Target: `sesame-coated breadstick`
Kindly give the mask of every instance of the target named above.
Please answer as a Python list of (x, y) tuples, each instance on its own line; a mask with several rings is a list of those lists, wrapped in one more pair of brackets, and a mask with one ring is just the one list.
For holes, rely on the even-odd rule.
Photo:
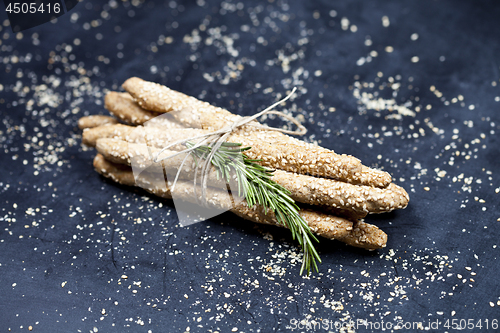
[(110, 124), (115, 124), (119, 121), (116, 118), (108, 116), (102, 115), (93, 115), (89, 116), (81, 117), (78, 121), (78, 127), (83, 130), (84, 129), (97, 127)]
[(360, 220), (365, 218), (369, 214), (362, 212), (358, 212), (348, 209), (336, 208), (332, 206), (318, 205), (308, 205), (301, 203), (297, 202), (297, 204), (305, 208), (309, 208), (315, 210), (321, 211), (328, 214), (345, 218), (354, 221)]
[[(162, 126), (149, 126), (150, 123), (164, 118), (160, 116), (146, 123), (147, 127), (135, 127), (119, 124), (109, 126), (97, 127), (84, 131), (82, 139), (83, 143), (89, 146), (95, 146), (95, 141), (99, 138), (119, 138), (128, 142), (136, 143), (145, 142), (157, 148), (162, 148), (168, 144), (181, 139), (187, 139), (205, 133), (210, 133), (206, 130), (189, 128), (165, 128)], [(263, 141), (253, 139), (248, 136), (233, 134), (228, 137), (228, 141), (240, 143), (245, 147), (248, 146), (253, 148), (246, 153), (251, 159), (261, 159), (260, 164), (272, 168), (274, 167), (276, 158), (268, 155), (261, 156), (253, 151), (256, 150), (270, 150), (275, 151), (276, 146), (281, 144), (275, 142), (276, 139), (271, 131), (266, 135), (267, 140)], [(309, 160), (305, 156), (297, 154), (298, 162), (303, 164), (299, 167), (306, 173), (311, 173), (310, 165), (317, 162)], [(367, 174), (371, 179), (375, 179), (380, 175), (372, 170), (362, 165), (361, 178)], [(326, 170), (332, 167), (328, 165), (315, 165), (320, 170)], [(180, 145), (174, 149), (181, 149)]]
[[(385, 247), (387, 239), (387, 235), (375, 226), (359, 221), (353, 225), (351, 221), (341, 218), (308, 209), (302, 209), (298, 212), (308, 224), (313, 232), (323, 237), (331, 239), (336, 239), (353, 246), (371, 250), (377, 249)], [(107, 161), (102, 155), (97, 154), (94, 160), (94, 167), (96, 171), (106, 177), (110, 178), (114, 181), (125, 185), (134, 186), (138, 185), (154, 195), (164, 198), (171, 199), (172, 195), (169, 188), (164, 187), (162, 188), (156, 187), (146, 178), (141, 179), (141, 175), (137, 180), (134, 180), (132, 170), (128, 167)], [(243, 218), (254, 222), (282, 226), (276, 219), (269, 209), (266, 215), (261, 207), (256, 205), (251, 208), (247, 206), (246, 201), (241, 201), (229, 202), (220, 200), (221, 196), (214, 192), (218, 191), (209, 188), (211, 192), (209, 196), (209, 203), (214, 206), (220, 209), (228, 210)], [(190, 202), (196, 203), (196, 200), (192, 185), (188, 182), (178, 182), (175, 191), (176, 198)]]
[(187, 128), (176, 121), (173, 116), (167, 117), (163, 116), (158, 118), (159, 113), (148, 111), (139, 106), (128, 93), (121, 93), (110, 91), (105, 97), (105, 107), (109, 112), (128, 124), (133, 125), (144, 125), (150, 127), (160, 127), (164, 129), (183, 128)]
[[(147, 143), (148, 146), (156, 148), (162, 148), (176, 140), (184, 138), (189, 138), (207, 131), (199, 129), (174, 129), (167, 131), (160, 128), (152, 127), (142, 128), (144, 127), (133, 127), (120, 124), (112, 126), (104, 126), (91, 129), (84, 131), (82, 138), (84, 144), (95, 147), (97, 139), (104, 138), (109, 138), (120, 139), (132, 143)], [(328, 212), (338, 216), (346, 217), (354, 220), (364, 218), (368, 213), (359, 209), (356, 211), (347, 209), (337, 208), (325, 205), (324, 209)], [(304, 175), (300, 175), (308, 183), (314, 182), (318, 179)], [(171, 150), (180, 150), (186, 148), (182, 146), (173, 146)], [(275, 174), (285, 173), (293, 176), (293, 173), (284, 172), (280, 170), (276, 170)], [(319, 197), (315, 204), (323, 205), (320, 202), (321, 197)], [(298, 199), (298, 201), (305, 202), (311, 202), (304, 200)], [(339, 183), (347, 186), (350, 184), (344, 183)], [(175, 173), (175, 170), (171, 170), (170, 173)], [(169, 165), (174, 163), (170, 160)]]
[[(385, 172), (369, 168), (359, 163), (359, 160), (353, 164), (345, 163), (347, 158), (355, 159), (354, 157), (342, 155), (342, 158), (336, 158), (332, 156), (332, 151), (286, 136), (281, 133), (270, 131), (259, 131), (249, 135), (241, 135), (241, 132), (230, 136), (228, 140), (232, 142), (240, 142), (253, 148), (247, 152), (249, 157), (255, 159), (260, 159), (259, 164), (269, 167), (301, 174), (307, 174), (324, 178), (329, 178), (357, 185), (361, 185), (374, 186), (382, 188), (386, 187), (391, 181), (390, 175)], [(324, 175), (332, 175), (330, 178)], [(284, 137), (285, 141), (280, 140)]]
[(91, 147), (95, 147), (97, 139), (102, 138), (120, 138), (124, 139), (130, 133), (136, 129), (133, 127), (121, 124), (114, 124), (107, 126), (100, 126), (92, 128), (87, 128), (83, 130), (82, 137), (82, 143), (86, 145)]
[[(88, 146), (94, 147), (98, 138), (118, 138), (133, 143), (143, 143), (147, 142), (150, 145), (158, 148), (162, 148), (168, 144), (184, 138), (189, 138), (206, 132), (204, 130), (187, 128), (164, 129), (163, 127), (149, 126), (146, 127), (142, 126), (137, 127), (120, 124), (114, 124), (116, 125), (102, 126), (84, 130), (82, 137), (82, 142)], [(186, 147), (180, 146), (176, 149), (183, 149)]]
[[(387, 186), (391, 181), (390, 175), (382, 171), (364, 168), (358, 159), (347, 155), (339, 155), (328, 149), (309, 144), (279, 132), (259, 129), (246, 124), (233, 133), (243, 136), (247, 136), (249, 140), (259, 142), (267, 148), (252, 146), (256, 158), (261, 159), (268, 156), (267, 166), (292, 172), (311, 174), (320, 177), (331, 178), (355, 184), (360, 184), (381, 187)], [(162, 113), (176, 111), (172, 114), (178, 121), (187, 127), (215, 130), (221, 129), (242, 118), (226, 110), (170, 89), (164, 86), (137, 78), (129, 78), (122, 86), (130, 93), (141, 107), (148, 110)], [(299, 161), (310, 161), (305, 164)], [(268, 146), (273, 146), (271, 151)]]
[[(311, 205), (329, 206), (337, 209), (348, 210), (362, 216), (368, 213), (379, 213), (391, 211), (395, 209), (405, 208), (408, 203), (409, 198), (405, 190), (392, 183), (384, 189), (366, 186), (360, 186), (323, 178), (318, 178), (306, 175), (296, 174), (280, 170), (275, 170), (271, 179), (288, 190), (292, 199), (296, 201)], [(131, 165), (133, 159), (137, 166), (146, 167), (153, 163), (152, 159), (160, 150), (156, 148), (145, 144), (129, 143), (119, 139), (102, 138), (97, 140), (96, 149), (107, 159), (113, 162)], [(185, 156), (179, 155), (163, 161), (163, 166), (168, 174), (175, 175)], [(194, 160), (190, 157), (186, 160), (181, 177), (193, 180), (195, 167)], [(209, 174), (209, 182), (224, 185), (216, 181), (216, 174)], [(173, 151), (165, 151), (160, 157), (171, 155)]]
[(153, 112), (142, 109), (133, 99), (128, 93), (122, 93), (111, 91), (106, 94), (105, 99), (105, 108), (112, 114), (118, 118), (126, 123), (136, 125), (140, 125), (150, 120), (158, 115), (158, 113)]

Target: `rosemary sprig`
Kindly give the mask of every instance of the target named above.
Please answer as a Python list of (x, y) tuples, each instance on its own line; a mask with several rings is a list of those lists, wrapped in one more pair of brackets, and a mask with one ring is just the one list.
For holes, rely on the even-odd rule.
[[(293, 239), (297, 239), (303, 250), (304, 254), (300, 274), (306, 271), (308, 275), (313, 267), (318, 272), (316, 261), (322, 262), (311, 240), (318, 242), (317, 238), (313, 235), (307, 223), (298, 213), (299, 208), (291, 197), (289, 191), (270, 179), (274, 171), (258, 164), (258, 160), (248, 158), (243, 152), (252, 148), (251, 147), (241, 148), (241, 144), (237, 143), (224, 142), (214, 154), (210, 162), (216, 169), (217, 175), (229, 183), (231, 179), (231, 175), (235, 175), (238, 183), (238, 195), (244, 194), (249, 208), (257, 204), (263, 207), (266, 214), (269, 208), (275, 215), (278, 222), (288, 227), (292, 233)], [(205, 159), (212, 152), (212, 147), (208, 145), (201, 145), (191, 151), (195, 159)], [(188, 149), (194, 147), (195, 143), (187, 142)]]

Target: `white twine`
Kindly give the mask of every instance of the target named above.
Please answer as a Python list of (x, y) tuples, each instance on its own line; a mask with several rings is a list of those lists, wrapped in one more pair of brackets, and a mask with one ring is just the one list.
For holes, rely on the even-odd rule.
[[(289, 99), (295, 92), (297, 88), (295, 86), (292, 91), (284, 98), (252, 116), (242, 117), (231, 124), (221, 129), (189, 138), (179, 140), (164, 147), (154, 157), (153, 161), (156, 163), (169, 159), (181, 154), (187, 154), (179, 167), (176, 175), (171, 187), (172, 194), (182, 169), (188, 157), (190, 152), (203, 145), (207, 145), (211, 147), (210, 152), (207, 157), (203, 156), (204, 161), (201, 172), (202, 178), (202, 192), (201, 197), (206, 199), (206, 192), (208, 175), (211, 165), (211, 161), (213, 157), (220, 148), (230, 134), (240, 127), (246, 125), (268, 130), (271, 130), (294, 135), (306, 135), (307, 129), (294, 118), (282, 112), (276, 111), (272, 111), (275, 107)], [(297, 130), (293, 131), (280, 128), (272, 127), (250, 122), (266, 114), (275, 114), (289, 121), (297, 126)], [(197, 140), (200, 139), (194, 146), (164, 157), (158, 159), (162, 153), (172, 147), (180, 144), (184, 144), (189, 141)], [(196, 192), (196, 180), (199, 168), (195, 168), (194, 183), (194, 189), (196, 200), (199, 201)]]

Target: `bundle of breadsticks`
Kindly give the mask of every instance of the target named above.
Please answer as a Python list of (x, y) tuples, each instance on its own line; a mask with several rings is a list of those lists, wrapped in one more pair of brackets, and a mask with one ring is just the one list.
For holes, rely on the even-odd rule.
[[(338, 240), (352, 246), (373, 250), (386, 246), (387, 235), (377, 227), (363, 221), (367, 214), (380, 213), (405, 208), (409, 201), (409, 196), (403, 188), (393, 183), (388, 173), (364, 166), (356, 157), (337, 154), (331, 150), (308, 143), (264, 126), (254, 121), (231, 131), (226, 141), (241, 144), (245, 147), (252, 147), (244, 153), (258, 163), (273, 170), (271, 179), (288, 190), (300, 208), (299, 213), (314, 233), (325, 238)], [(191, 138), (200, 134), (213, 132), (229, 126), (242, 118), (225, 110), (155, 83), (145, 81), (136, 77), (128, 79), (123, 85), (126, 92), (109, 92), (105, 98), (105, 107), (113, 116), (102, 115), (83, 117), (77, 123), (83, 131), (82, 140), (85, 145), (95, 147), (98, 152), (94, 160), (95, 171), (121, 184), (140, 187), (161, 198), (172, 198), (170, 178), (166, 186), (159, 186), (144, 174), (135, 177), (131, 166), (133, 162), (146, 164), (151, 162), (152, 153), (172, 153), (161, 149), (180, 139)], [(281, 226), (273, 212), (257, 205), (249, 206), (246, 201), (225, 201), (218, 188), (210, 186), (212, 179), (207, 189), (209, 205), (229, 211), (243, 218), (254, 222)], [(197, 203), (193, 188), (188, 179), (180, 179), (175, 183), (176, 195), (189, 202)], [(192, 176), (192, 169), (182, 164), (182, 158), (163, 160), (163, 168), (173, 170), (186, 167), (185, 175)], [(166, 119), (158, 116), (165, 113), (173, 114), (171, 118)], [(175, 146), (168, 148), (172, 151), (183, 148)]]

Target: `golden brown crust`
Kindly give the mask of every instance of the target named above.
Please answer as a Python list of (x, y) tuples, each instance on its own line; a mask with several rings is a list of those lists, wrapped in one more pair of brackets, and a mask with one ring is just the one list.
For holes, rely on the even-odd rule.
[(98, 153), (95, 157), (93, 161), (93, 165), (95, 170), (100, 174), (114, 181), (123, 185), (132, 186), (136, 185), (133, 173), (130, 167), (122, 164), (113, 163), (105, 159), (103, 155)]
[[(390, 175), (385, 172), (372, 169), (367, 173), (358, 159), (347, 155), (339, 155), (328, 149), (311, 145), (276, 131), (258, 130), (254, 127), (246, 125), (240, 128), (235, 134), (245, 136), (248, 142), (252, 141), (252, 149), (257, 158), (268, 157), (265, 163), (270, 167), (297, 173), (309, 174), (322, 177), (331, 178), (352, 183), (381, 187), (387, 186), (391, 181)], [(217, 130), (225, 127), (242, 118), (224, 109), (216, 107), (156, 83), (149, 82), (134, 77), (125, 81), (122, 87), (130, 93), (141, 107), (156, 112), (172, 112), (176, 119), (187, 127)], [(302, 155), (310, 163), (300, 163)]]
[[(408, 203), (408, 196), (403, 188), (391, 183), (388, 188), (383, 189), (374, 187), (354, 185), (333, 180), (292, 173), (276, 169), (271, 179), (290, 191), (290, 196), (296, 201), (312, 205), (329, 206), (337, 209), (349, 211), (360, 216), (367, 213), (381, 213), (406, 207)], [(130, 165), (133, 158), (138, 166), (145, 167), (153, 163), (152, 159), (160, 150), (144, 144), (131, 143), (118, 139), (103, 138), (97, 140), (96, 149), (112, 162)], [(171, 159), (163, 161), (163, 166), (169, 174), (175, 174), (185, 157), (180, 155)], [(194, 164), (192, 158), (187, 158), (181, 178), (194, 179)], [(208, 181), (213, 184), (217, 184), (215, 173), (211, 174)], [(161, 156), (171, 155), (173, 151), (166, 151)]]
[(88, 128), (83, 131), (82, 136), (82, 143), (88, 146), (95, 147), (96, 141), (100, 138), (122, 138), (127, 136), (128, 134), (133, 132), (135, 128), (133, 127), (121, 124), (114, 124), (106, 126), (100, 126), (92, 128)]
[[(98, 152), (104, 156), (108, 161), (129, 166), (133, 166), (142, 171), (161, 172), (162, 177), (166, 171), (166, 175), (169, 180), (174, 179), (177, 172), (182, 164), (182, 171), (179, 178), (184, 180), (193, 181), (197, 165), (192, 157), (188, 156), (185, 160), (185, 155), (179, 155), (164, 161), (160, 164), (154, 163), (153, 159), (160, 150), (152, 148), (144, 144), (129, 143), (118, 139), (103, 138), (97, 140), (96, 148)], [(208, 175), (208, 185), (220, 188), (226, 188), (226, 183), (221, 179), (217, 175), (213, 166)], [(176, 152), (166, 150), (159, 156), (160, 158), (171, 155)]]
[[(227, 140), (251, 147), (246, 153), (250, 158), (261, 159), (261, 164), (276, 170), (271, 179), (290, 191), (292, 198), (302, 206), (299, 213), (307, 222), (313, 232), (327, 238), (340, 240), (349, 245), (372, 250), (385, 247), (387, 235), (375, 226), (358, 220), (368, 213), (380, 213), (406, 207), (410, 198), (404, 189), (394, 184), (388, 173), (365, 166), (356, 158), (348, 155), (339, 155), (332, 151), (297, 139), (276, 131), (254, 127), (255, 120), (231, 133)], [(96, 147), (100, 153), (94, 158), (94, 168), (100, 173), (116, 182), (127, 185), (141, 187), (160, 197), (171, 198), (172, 194), (163, 178), (163, 170), (159, 174), (143, 172), (135, 179), (130, 165), (145, 167), (152, 164), (151, 158), (162, 148), (180, 139), (186, 139), (225, 127), (243, 118), (227, 111), (160, 85), (132, 77), (122, 85), (129, 93), (110, 92), (105, 99), (106, 108), (122, 120), (130, 124), (144, 126), (134, 127), (118, 124), (115, 118), (102, 116), (81, 118), (79, 125), (84, 131), (82, 137), (85, 144)], [(208, 176), (207, 198), (208, 204), (219, 209), (228, 210), (243, 218), (259, 223), (279, 225), (274, 215), (259, 206), (248, 207), (245, 200), (229, 200), (226, 191), (217, 189), (221, 184), (212, 171)], [(194, 190), (193, 183), (182, 179), (192, 180), (196, 165), (188, 158), (174, 194), (176, 198), (198, 204), (199, 192)], [(185, 156), (179, 156), (162, 162), (167, 174), (175, 174)], [(165, 156), (185, 147), (177, 145), (161, 156)], [(156, 176), (162, 177), (160, 182), (154, 182)], [(156, 116), (168, 112), (168, 116)], [(336, 217), (340, 214), (346, 218)]]
[(408, 203), (408, 197), (403, 194), (404, 189), (392, 183), (386, 188), (381, 188), (359, 185), (354, 185), (329, 179), (315, 177), (276, 170), (273, 175), (272, 180), (291, 191), (291, 197), (296, 201), (312, 205), (329, 206), (338, 209), (351, 211), (359, 214), (368, 213), (380, 213), (405, 208)]
[[(162, 148), (169, 144), (181, 139), (187, 139), (197, 135), (205, 133), (205, 131), (199, 129), (181, 128), (183, 129), (173, 128), (172, 129), (154, 126), (140, 126), (136, 127), (120, 124), (114, 124), (116, 125), (103, 126), (85, 130), (82, 136), (82, 142), (87, 145), (94, 147), (98, 138), (114, 138), (123, 140), (132, 143), (146, 143), (150, 146), (158, 148)], [(184, 145), (171, 148), (174, 149), (185, 149)]]
[[(253, 148), (245, 153), (252, 159), (260, 159), (262, 165), (273, 168), (277, 165), (282, 165), (279, 169), (292, 172), (297, 169), (294, 166), (300, 165), (303, 174), (310, 174), (314, 175), (315, 171), (324, 172), (328, 172), (337, 163), (344, 163), (347, 159), (331, 161), (327, 164), (320, 163), (309, 159), (304, 153), (288, 152), (288, 156), (284, 156), (283, 151), (289, 151), (289, 146), (285, 143), (268, 143), (273, 142), (273, 138), (267, 135), (268, 141), (262, 140), (249, 139), (248, 136), (236, 135), (230, 135), (228, 141), (241, 143), (244, 146), (249, 146)], [(210, 133), (208, 131), (200, 129), (184, 128), (166, 128), (159, 126), (135, 127), (119, 124), (111, 126), (98, 127), (85, 131), (83, 137), (83, 141), (86, 145), (95, 146), (95, 141), (99, 138), (119, 138), (128, 142), (135, 143), (147, 142), (151, 147), (161, 148), (178, 140), (183, 139), (187, 139), (201, 134)], [(364, 166), (358, 174), (351, 169), (351, 174), (363, 176), (367, 172), (372, 174), (372, 180), (377, 177), (373, 170), (365, 167)], [(309, 152), (317, 150), (317, 147), (305, 144), (304, 149)], [(184, 148), (179, 146), (177, 147), (172, 147), (172, 151)], [(349, 165), (339, 166), (339, 169), (351, 167)], [(294, 160), (290, 161), (285, 159), (293, 156)], [(318, 155), (325, 154), (318, 151)], [(293, 165), (289, 169), (287, 165)]]
[(296, 173), (328, 178), (357, 185), (361, 185), (374, 186), (382, 188), (387, 186), (391, 182), (391, 178), (388, 173), (366, 167), (355, 157), (347, 155), (339, 155), (327, 149), (286, 136), (281, 133), (269, 131), (254, 131), (250, 134), (241, 132), (231, 135), (227, 141), (240, 142), (245, 146), (250, 146), (253, 148), (246, 153), (250, 158), (263, 160), (259, 164), (270, 167)]
[(354, 226), (353, 230), (345, 237), (339, 240), (351, 246), (372, 250), (379, 249), (385, 247), (387, 242), (387, 234), (375, 226), (361, 221), (358, 221)]
[(78, 121), (78, 127), (82, 130), (89, 128), (92, 128), (106, 125), (110, 124), (114, 124), (119, 123), (117, 119), (113, 117), (102, 115), (93, 115), (89, 116), (81, 117)]
[(187, 127), (196, 128), (219, 129), (227, 125), (228, 121), (236, 121), (238, 117), (221, 108), (215, 107), (205, 102), (198, 100), (195, 98), (170, 89), (160, 84), (145, 81), (136, 77), (127, 79), (122, 86), (135, 100), (144, 109), (157, 112), (164, 113), (176, 111), (175, 115), (178, 121), (182, 123)]
[(358, 220), (363, 219), (368, 215), (368, 213), (362, 212), (357, 212), (352, 210), (332, 207), (333, 206), (317, 205), (310, 205), (310, 209), (322, 211), (330, 215), (338, 216), (341, 217), (354, 221)]
[(146, 122), (150, 120), (158, 115), (158, 113), (153, 112), (142, 109), (133, 99), (128, 93), (122, 93), (111, 91), (106, 94), (105, 99), (105, 108), (112, 114), (118, 118), (126, 123), (136, 125), (141, 125)]

